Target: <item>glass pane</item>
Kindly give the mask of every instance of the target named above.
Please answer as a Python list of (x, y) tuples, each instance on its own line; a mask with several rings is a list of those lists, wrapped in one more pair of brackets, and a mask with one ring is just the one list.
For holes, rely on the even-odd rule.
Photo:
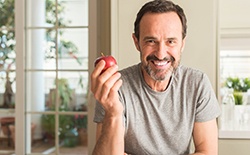
[[(222, 101), (222, 114), (220, 118), (221, 123), (220, 124), (220, 130), (225, 130), (250, 131), (250, 75), (250, 48), (249, 44), (250, 38), (245, 37), (241, 38), (236, 37), (234, 38), (221, 38), (220, 65), (220, 76), (221, 88), (220, 93)], [(227, 96), (229, 89), (232, 91), (232, 95), (234, 100), (232, 106), (227, 101), (225, 97)]]
[(27, 5), (27, 13), (26, 11), (27, 19), (27, 26), (30, 27), (54, 27), (55, 25), (62, 26), (87, 26), (88, 24), (88, 0), (58, 0), (56, 8), (56, 0), (27, 0), (26, 7)]
[[(27, 7), (26, 14), (27, 19), (26, 22), (28, 23), (26, 23), (28, 27), (54, 27), (52, 26), (56, 25), (56, 0), (26, 0), (26, 9)], [(64, 10), (61, 11), (64, 12)]]
[(59, 99), (60, 110), (67, 111), (87, 111), (87, 100), (88, 76), (88, 72), (59, 72), (58, 74), (59, 78), (58, 83), (59, 94), (60, 100)]
[(0, 137), (1, 141), (0, 150), (0, 154), (2, 154), (1, 150), (2, 151), (10, 151), (9, 154), (13, 154), (12, 153), (15, 148), (15, 145), (13, 135), (14, 137), (14, 133), (13, 126), (14, 128), (15, 119), (14, 115), (4, 114), (0, 114)]
[(15, 100), (16, 84), (15, 80), (16, 76), (16, 72), (12, 71), (0, 71), (0, 104), (0, 108), (15, 108)]
[[(4, 94), (5, 90), (6, 76), (6, 72), (5, 71), (1, 71), (0, 74), (0, 94)], [(2, 96), (0, 102), (2, 106), (3, 103), (3, 98)]]
[[(62, 154), (87, 154), (87, 105), (88, 75), (88, 28), (66, 28), (66, 26), (88, 26), (88, 0), (26, 0), (27, 29), (26, 34), (27, 39), (26, 52), (26, 67), (27, 71), (26, 78), (26, 112), (51, 112), (48, 114), (27, 114), (27, 131), (26, 135), (27, 141), (27, 153), (57, 154), (58, 150)], [(58, 149), (55, 145), (55, 135), (58, 135), (59, 140)], [(74, 112), (63, 116), (60, 112), (65, 112)], [(58, 118), (58, 132), (55, 133), (57, 123), (56, 118)], [(56, 108), (60, 113), (51, 114)]]
[[(55, 150), (55, 115), (37, 114), (33, 114), (31, 115), (27, 115), (26, 137), (27, 152), (25, 153), (41, 153), (48, 154)], [(30, 142), (29, 140), (30, 138)]]
[(55, 20), (55, 14), (54, 14), (52, 9), (46, 11), (46, 1), (48, 1), (52, 3), (55, 3), (55, 0), (26, 0), (26, 20), (27, 18), (26, 23), (27, 21), (26, 25), (28, 26), (37, 27), (41, 26), (46, 27), (44, 26), (49, 27), (53, 26), (53, 24), (50, 24), (46, 22), (48, 18), (48, 14), (51, 14)]
[(56, 67), (56, 54), (55, 31), (49, 30), (38, 29), (34, 29), (32, 30), (28, 30), (27, 33), (27, 39), (29, 44), (27, 44), (27, 69), (55, 69)]
[(221, 50), (220, 53), (220, 67), (221, 75), (220, 75), (222, 79), (225, 79), (229, 77), (235, 77), (244, 78), (249, 77), (250, 73), (250, 50)]
[(59, 149), (60, 154), (69, 154), (76, 155), (81, 154), (87, 155), (87, 116), (83, 115), (61, 115), (59, 120), (60, 124), (60, 136), (59, 134), (60, 141), (60, 145), (61, 147)]
[(59, 0), (59, 5), (60, 3), (62, 7), (59, 8), (63, 10), (58, 16), (59, 16), (59, 19), (64, 19), (64, 21), (68, 21), (67, 22), (66, 26), (88, 26), (88, 0), (73, 0), (75, 1), (69, 0)]
[(15, 81), (16, 77), (15, 66), (15, 57), (16, 59), (15, 47), (16, 43), (15, 38), (14, 24), (15, 20), (14, 11), (14, 6), (15, 0), (1, 0), (0, 3), (0, 107), (5, 109), (1, 109), (0, 118), (0, 154), (13, 154), (15, 147), (15, 142), (13, 137), (14, 135), (14, 131), (13, 129), (15, 121), (15, 110), (12, 108), (15, 108), (15, 101), (16, 85)]
[(15, 47), (16, 42), (15, 39), (15, 32), (12, 30), (6, 29), (2, 29), (0, 32), (0, 70), (6, 70), (15, 69), (15, 56), (16, 58)]
[(56, 98), (58, 94), (56, 94), (56, 79), (55, 81), (56, 72), (44, 72), (46, 73), (45, 76), (45, 103), (46, 101), (45, 110), (48, 111), (54, 111), (56, 106), (56, 102), (57, 102)]
[[(6, 28), (2, 28), (0, 32), (0, 82), (1, 80), (0, 87), (0, 108), (14, 108), (15, 100), (14, 95), (15, 97), (15, 79), (16, 75), (15, 70), (15, 57), (16, 59), (15, 46), (16, 42), (15, 41), (15, 35), (14, 31)], [(6, 2), (5, 6), (8, 3)], [(0, 10), (3, 11), (7, 11), (5, 10)]]
[(36, 71), (38, 72), (27, 72), (26, 80), (27, 78), (26, 85), (26, 96), (27, 94), (26, 101), (26, 110), (29, 111), (45, 111), (50, 110), (50, 111), (55, 109), (56, 95), (54, 92), (55, 88), (55, 79), (56, 73), (54, 72), (42, 72)]
[(64, 30), (60, 30), (59, 34), (61, 35), (59, 40), (60, 40), (58, 52), (59, 52), (58, 68), (61, 69), (79, 69), (83, 70), (84, 69), (88, 69), (88, 29), (62, 29)]
[(14, 12), (14, 2), (16, 1), (12, 0), (1, 0), (0, 3), (0, 28), (3, 27), (14, 28), (14, 23), (15, 19)]

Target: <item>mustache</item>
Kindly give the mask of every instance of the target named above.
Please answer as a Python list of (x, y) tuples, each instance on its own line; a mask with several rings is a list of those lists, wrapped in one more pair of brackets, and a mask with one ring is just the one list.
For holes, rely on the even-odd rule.
[(147, 56), (146, 60), (149, 61), (155, 61), (153, 60), (158, 61), (167, 61), (174, 62), (175, 60), (175, 58), (173, 56), (165, 57), (162, 59), (160, 59), (154, 55), (151, 55)]

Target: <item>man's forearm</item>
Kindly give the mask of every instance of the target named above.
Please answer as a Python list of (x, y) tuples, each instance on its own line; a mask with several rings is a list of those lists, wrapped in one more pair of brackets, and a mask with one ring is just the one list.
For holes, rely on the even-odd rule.
[(107, 118), (105, 117), (103, 121), (102, 130), (102, 132), (97, 142), (93, 152), (93, 155), (123, 155), (124, 153), (124, 130), (123, 121), (122, 117), (116, 118)]

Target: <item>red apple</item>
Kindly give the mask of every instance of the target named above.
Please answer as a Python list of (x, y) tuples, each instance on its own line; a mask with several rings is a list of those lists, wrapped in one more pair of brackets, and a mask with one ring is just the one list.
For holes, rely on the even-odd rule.
[(102, 55), (102, 56), (97, 58), (94, 63), (95, 67), (97, 65), (99, 61), (104, 60), (106, 64), (105, 65), (105, 66), (102, 71), (101, 73), (102, 73), (110, 67), (116, 64), (117, 64), (117, 63), (114, 57), (110, 55), (106, 56)]

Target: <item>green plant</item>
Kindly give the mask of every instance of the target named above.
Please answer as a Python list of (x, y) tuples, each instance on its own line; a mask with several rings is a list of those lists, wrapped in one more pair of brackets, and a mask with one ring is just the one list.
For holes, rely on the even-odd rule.
[[(59, 102), (59, 111), (67, 111), (72, 110), (74, 109), (70, 108), (70, 103), (73, 101), (74, 97), (74, 90), (70, 88), (69, 83), (68, 85), (68, 80), (64, 78), (61, 78), (54, 81), (54, 85), (57, 86), (57, 89), (56, 88), (50, 89), (50, 90), (46, 107), (47, 110), (55, 110), (55, 103), (57, 102), (57, 98)], [(57, 92), (55, 91), (57, 90)]]
[[(74, 100), (74, 91), (70, 87), (67, 79), (63, 78), (55, 80), (55, 85), (57, 85), (57, 89), (52, 89), (50, 93), (50, 98), (49, 98), (47, 110), (52, 111), (54, 111), (56, 107), (55, 104), (58, 100), (59, 101), (59, 111), (71, 111), (75, 109), (72, 107), (70, 107), (70, 103)], [(76, 127), (75, 116), (71, 115), (59, 115), (59, 137), (61, 142), (64, 142), (65, 145), (70, 147), (75, 145), (76, 144), (77, 134), (75, 134)], [(55, 115), (42, 115), (41, 122), (43, 131), (46, 139), (53, 139), (55, 136)], [(58, 99), (57, 98), (58, 95)]]
[(63, 145), (67, 147), (72, 147), (76, 146), (79, 142), (78, 133), (76, 128), (72, 128), (74, 129), (70, 130), (66, 133), (65, 134), (65, 138), (63, 142), (64, 142)]
[(235, 92), (233, 93), (235, 101), (235, 105), (242, 105), (243, 104), (242, 99), (243, 101), (243, 96), (242, 92)]
[(230, 77), (229, 77), (226, 79), (225, 86), (229, 88), (233, 88), (234, 89), (234, 93), (233, 93), (235, 100), (235, 104), (238, 105), (242, 105), (243, 103), (243, 94), (245, 91), (246, 93), (249, 88), (250, 90), (250, 79), (248, 78), (242, 78), (234, 77), (236, 78)]
[(229, 88), (233, 88), (235, 90), (233, 91), (240, 92), (246, 92), (249, 88), (250, 90), (250, 79), (248, 78), (242, 78), (234, 77), (236, 78), (229, 77), (226, 79), (225, 86)]
[[(55, 115), (44, 115), (46, 114), (42, 115), (41, 123), (44, 134), (46, 134), (46, 138), (54, 138), (55, 136)], [(74, 128), (73, 116), (61, 115), (59, 117), (59, 137), (61, 140), (65, 138), (67, 133)]]
[(64, 78), (62, 78), (57, 80), (56, 79), (58, 88), (58, 93), (60, 104), (60, 110), (63, 111), (68, 111), (69, 109), (69, 104), (73, 99), (73, 91), (70, 87), (68, 83), (68, 80)]
[(77, 113), (74, 117), (74, 124), (77, 129), (78, 129), (82, 128), (87, 129), (87, 116), (83, 115), (78, 115)]

